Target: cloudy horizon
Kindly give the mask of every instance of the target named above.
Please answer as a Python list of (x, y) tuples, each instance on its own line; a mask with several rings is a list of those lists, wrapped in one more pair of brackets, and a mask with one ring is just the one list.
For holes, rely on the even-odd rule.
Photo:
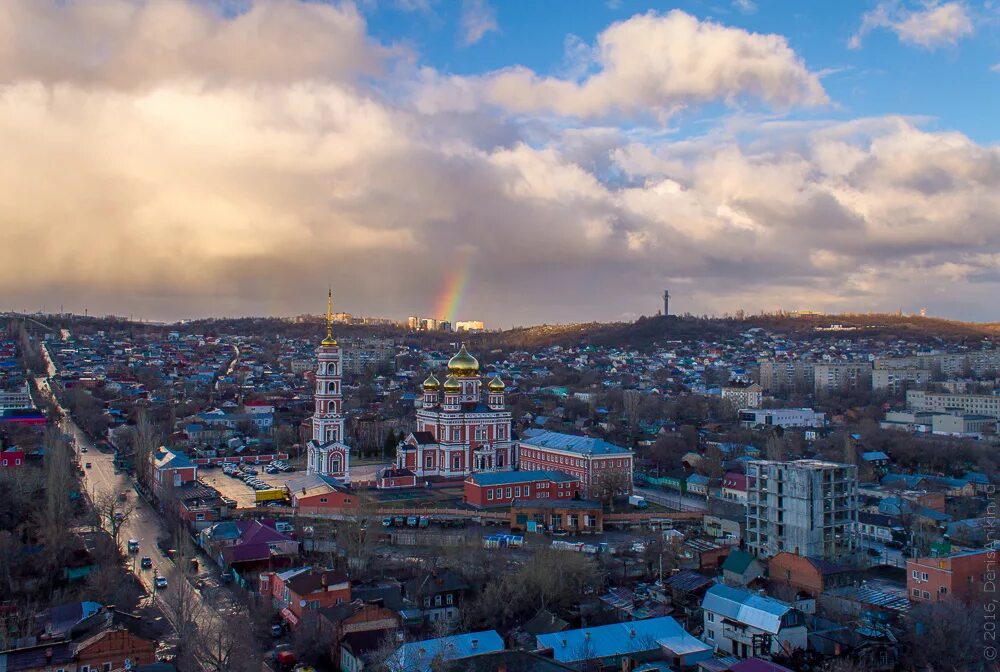
[(338, 310), (371, 317), (435, 316), (451, 291), (455, 319), (483, 319), (489, 327), (630, 319), (655, 313), (669, 287), (672, 312), (702, 314), (787, 310), (911, 312), (980, 322), (1000, 320), (1000, 169), (997, 28), (1000, 11), (989, 2), (867, 2), (851, 8), (802, 8), (802, 15), (782, 11), (782, 2), (685, 2), (650, 10), (645, 3), (582, 3), (580, 12), (558, 11), (557, 3), (409, 0), (307, 2), (296, 0), (9, 0), (0, 6), (0, 162), (4, 242), (0, 249), (1, 310), (64, 310), (162, 320), (215, 316), (319, 314), (332, 283)]

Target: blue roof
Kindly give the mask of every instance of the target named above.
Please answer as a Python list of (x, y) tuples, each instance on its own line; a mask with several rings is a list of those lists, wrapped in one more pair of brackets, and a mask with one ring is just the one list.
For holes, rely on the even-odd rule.
[(196, 464), (184, 455), (173, 451), (164, 447), (160, 447), (155, 456), (155, 465), (157, 469), (179, 469), (196, 467)]
[(781, 617), (793, 608), (772, 598), (757, 595), (748, 591), (720, 584), (716, 584), (708, 590), (702, 603), (702, 608), (738, 622), (775, 634), (779, 633)]
[(712, 648), (686, 632), (672, 617), (662, 617), (540, 635), (536, 639), (539, 649), (552, 649), (554, 659), (563, 663), (571, 663), (655, 650), (664, 647), (678, 655), (685, 656), (696, 654), (688, 661), (695, 662), (712, 656)]
[(692, 473), (687, 479), (687, 483), (693, 483), (702, 484), (706, 485), (710, 483), (709, 477), (696, 473)]
[(629, 450), (598, 438), (572, 435), (550, 431), (546, 431), (532, 436), (528, 439), (521, 442), (535, 446), (589, 455), (630, 454)]
[(474, 482), (480, 485), (488, 486), (547, 480), (555, 482), (569, 482), (579, 480), (574, 477), (556, 470), (530, 470), (528, 471), (484, 472), (473, 473), (471, 477)]
[(888, 455), (881, 451), (868, 451), (861, 454), (862, 459), (866, 461), (885, 460), (889, 459)]
[(484, 631), (454, 635), (440, 638), (408, 643), (400, 646), (387, 662), (390, 669), (394, 672), (431, 672), (432, 663), (436, 664), (442, 661), (460, 660), (475, 655), (503, 651), (505, 647), (502, 638), (495, 630)]

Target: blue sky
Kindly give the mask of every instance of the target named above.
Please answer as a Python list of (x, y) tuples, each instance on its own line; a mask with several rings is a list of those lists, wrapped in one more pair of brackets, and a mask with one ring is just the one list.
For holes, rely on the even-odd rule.
[(212, 315), (292, 315), (323, 310), (326, 287), (333, 284), (338, 311), (400, 318), (433, 315), (446, 288), (467, 279), (457, 319), (481, 319), (491, 326), (629, 319), (658, 310), (666, 286), (676, 312), (700, 314), (786, 310), (918, 312), (977, 321), (1000, 321), (1000, 7), (995, 0), (872, 0), (867, 2), (735, 0), (678, 3), (487, 0), (4, 0), (0, 34), (11, 37), (0, 60), (0, 173), (5, 245), (0, 246), (0, 281), (9, 309), (54, 308), (167, 319)]
[[(791, 47), (804, 59), (809, 69), (823, 73), (823, 83), (833, 101), (833, 106), (792, 117), (850, 118), (894, 114), (928, 118), (929, 127), (958, 129), (981, 143), (1000, 141), (1000, 73), (989, 70), (1000, 62), (1000, 13), (988, 3), (964, 3), (978, 30), (954, 44), (944, 44), (931, 49), (906, 45), (889, 29), (874, 30), (865, 37), (861, 49), (848, 49), (848, 41), (859, 29), (864, 13), (877, 7), (880, 2), (756, 0), (743, 12), (737, 2), (645, 2), (637, 0), (614, 2), (558, 0), (513, 0), (492, 3), (496, 27), (471, 46), (463, 43), (461, 20), (464, 5), (459, 1), (425, 2), (374, 0), (361, 4), (373, 35), (384, 42), (410, 45), (419, 61), (449, 74), (472, 75), (521, 64), (543, 74), (558, 74), (566, 69), (566, 38), (574, 35), (590, 45), (608, 25), (640, 13), (679, 9), (698, 17), (760, 33), (775, 33), (786, 37)], [(898, 3), (901, 10), (919, 11), (928, 5)]]

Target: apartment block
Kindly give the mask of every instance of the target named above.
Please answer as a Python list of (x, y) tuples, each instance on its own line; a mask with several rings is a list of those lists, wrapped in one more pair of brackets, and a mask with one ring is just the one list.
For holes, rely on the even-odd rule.
[(906, 395), (907, 405), (911, 411), (927, 411), (937, 413), (947, 413), (958, 412), (962, 414), (987, 416), (994, 419), (1000, 419), (1000, 395), (984, 395), (937, 393), (914, 390), (908, 390)]
[(760, 408), (763, 398), (761, 385), (757, 383), (749, 384), (730, 384), (722, 387), (721, 392), (722, 400), (731, 404), (731, 406), (737, 409), (746, 408)]
[(761, 409), (741, 408), (738, 413), (739, 421), (743, 427), (752, 428), (757, 426), (804, 427), (818, 428), (825, 426), (825, 414), (808, 408), (770, 409)]
[(963, 376), (969, 373), (980, 376), (988, 372), (995, 372), (1000, 371), (1000, 350), (989, 349), (963, 353), (941, 353), (923, 354), (897, 358), (880, 358), (875, 361), (875, 369), (899, 369), (908, 368), (923, 369), (931, 371), (933, 375), (944, 378), (958, 376)]
[(814, 393), (819, 394), (826, 394), (845, 391), (870, 389), (872, 384), (872, 366), (870, 362), (837, 362), (835, 363), (817, 363), (814, 368)]
[(922, 387), (933, 380), (932, 371), (926, 369), (912, 368), (876, 368), (871, 370), (871, 386), (874, 391), (887, 391), (893, 394), (898, 394), (910, 388)]
[(996, 551), (988, 549), (962, 552), (945, 557), (921, 557), (907, 560), (907, 587), (911, 602), (931, 602), (957, 599), (966, 603), (986, 599), (991, 596), (994, 589), (997, 562)]
[(758, 381), (764, 392), (805, 391), (812, 389), (814, 382), (814, 369), (815, 365), (813, 362), (792, 360), (786, 361), (779, 361), (766, 360), (758, 362)]
[(854, 532), (858, 517), (858, 475), (856, 466), (819, 460), (803, 459), (783, 462), (763, 460), (750, 461), (747, 465), (748, 488), (746, 538), (748, 550), (758, 557), (768, 558), (786, 550), (804, 556), (834, 559), (853, 553), (856, 547)]

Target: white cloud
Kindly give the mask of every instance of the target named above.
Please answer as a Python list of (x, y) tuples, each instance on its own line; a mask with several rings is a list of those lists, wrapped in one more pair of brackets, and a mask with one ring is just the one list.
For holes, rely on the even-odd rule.
[(515, 67), (485, 76), (482, 80), (487, 100), (518, 113), (545, 111), (582, 118), (597, 117), (617, 112), (633, 115), (651, 113), (664, 117), (686, 106), (721, 99), (733, 104), (743, 98), (754, 98), (774, 107), (824, 105), (828, 99), (816, 74), (810, 72), (782, 36), (758, 34), (698, 19), (677, 9), (664, 15), (649, 12), (612, 25), (598, 36), (594, 56), (599, 69), (579, 81), (541, 76), (526, 68)]
[[(980, 146), (960, 133), (924, 131), (915, 121), (899, 118), (798, 122), (741, 116), (694, 138), (677, 139), (659, 129), (570, 124), (483, 106), (479, 81), (422, 69), (414, 89), (425, 98), (379, 95), (385, 89), (400, 90), (413, 73), (389, 69), (374, 89), (350, 75), (358, 62), (352, 53), (320, 70), (290, 54), (280, 73), (247, 62), (256, 44), (239, 42), (223, 63), (199, 77), (193, 64), (216, 52), (215, 40), (249, 15), (209, 18), (207, 37), (171, 51), (169, 68), (139, 63), (141, 50), (114, 48), (106, 67), (81, 66), (71, 37), (96, 19), (80, 14), (80, 5), (47, 4), (57, 15), (25, 14), (19, 30), (69, 47), (41, 58), (21, 43), (14, 62), (5, 61), (0, 98), (0, 175), (4, 241), (0, 248), (0, 279), (6, 307), (33, 307), (57, 297), (71, 309), (165, 317), (268, 312), (286, 314), (321, 309), (326, 282), (334, 281), (343, 310), (400, 316), (428, 310), (460, 250), (474, 264), (464, 315), (504, 324), (603, 318), (654, 311), (664, 282), (686, 287), (679, 302), (701, 312), (797, 305), (831, 309), (930, 305), (984, 317), (1000, 287), (1000, 148)], [(757, 38), (774, 47), (774, 39), (696, 22), (680, 52), (718, 46), (752, 61)], [(701, 90), (668, 72), (679, 104), (747, 88), (737, 77)], [(609, 43), (619, 25), (599, 46), (604, 74), (612, 61), (621, 80), (641, 82), (642, 70)], [(798, 61), (764, 50), (779, 69)], [(121, 35), (110, 43), (150, 44), (143, 38)], [(343, 33), (336, 20), (324, 28), (332, 37)], [(646, 15), (640, 23), (678, 20)], [(362, 29), (356, 44), (371, 45)]]
[(93, 83), (116, 86), (149, 86), (181, 78), (214, 81), (289, 81), (340, 78), (377, 71), (387, 52), (367, 38), (364, 20), (353, 6), (258, 0), (237, 16), (224, 16), (212, 8), (189, 0), (103, 0), (99, 3), (82, 0), (6, 0), (0, 8), (0, 81), (30, 80)]
[(758, 8), (756, 4), (753, 0), (733, 0), (732, 4), (739, 12), (746, 14), (752, 14), (756, 12)]
[(460, 20), (462, 45), (470, 46), (480, 41), (488, 32), (497, 31), (498, 27), (495, 10), (487, 0), (463, 0)]
[(1000, 73), (1000, 63), (997, 63), (990, 67), (990, 72)]
[(860, 30), (849, 39), (848, 46), (853, 49), (861, 48), (863, 36), (875, 28), (882, 28), (894, 32), (902, 43), (929, 49), (956, 44), (959, 40), (972, 34), (975, 30), (966, 7), (962, 2), (930, 3), (920, 10), (909, 10), (899, 4), (898, 0), (888, 0), (881, 3), (863, 16)]

